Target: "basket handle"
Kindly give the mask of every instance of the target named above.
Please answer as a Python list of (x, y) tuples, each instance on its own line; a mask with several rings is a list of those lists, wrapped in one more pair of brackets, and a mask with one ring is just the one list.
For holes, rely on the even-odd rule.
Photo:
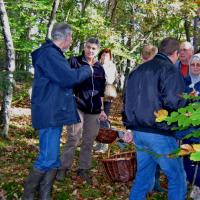
[(121, 140), (121, 138), (117, 138), (117, 139), (108, 145), (108, 151), (107, 158), (109, 158), (110, 157), (111, 147), (117, 143), (117, 142)]

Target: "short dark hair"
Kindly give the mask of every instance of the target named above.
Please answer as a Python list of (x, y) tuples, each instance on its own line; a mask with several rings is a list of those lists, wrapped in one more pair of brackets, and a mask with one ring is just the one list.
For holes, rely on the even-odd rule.
[(172, 55), (175, 51), (178, 51), (179, 53), (180, 49), (180, 44), (178, 40), (174, 38), (169, 37), (164, 39), (163, 39), (160, 44), (158, 49), (159, 53), (163, 53), (167, 55), (168, 56)]
[(100, 43), (98, 39), (93, 37), (92, 37), (88, 39), (87, 38), (86, 45), (88, 43), (95, 44), (99, 47), (100, 47)]
[(51, 35), (52, 39), (55, 40), (64, 40), (67, 35), (72, 32), (72, 30), (71, 26), (66, 23), (55, 23), (52, 30)]

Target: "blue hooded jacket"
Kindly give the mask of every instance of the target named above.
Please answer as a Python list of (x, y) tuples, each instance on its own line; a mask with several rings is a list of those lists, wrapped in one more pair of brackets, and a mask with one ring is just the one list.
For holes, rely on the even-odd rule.
[(35, 71), (33, 83), (32, 98), (31, 97), (32, 113), (32, 124), (34, 128), (39, 129), (51, 127), (59, 127), (63, 125), (70, 125), (81, 121), (77, 111), (75, 99), (73, 92), (73, 87), (86, 79), (91, 76), (92, 72), (90, 68), (86, 67), (78, 69), (71, 69), (70, 65), (64, 56), (60, 48), (54, 44), (51, 40), (47, 40), (39, 49), (35, 50), (32, 54), (32, 60)]

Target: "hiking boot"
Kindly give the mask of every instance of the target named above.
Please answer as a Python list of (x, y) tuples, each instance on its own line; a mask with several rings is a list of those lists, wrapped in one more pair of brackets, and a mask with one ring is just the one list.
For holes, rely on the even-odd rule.
[(77, 174), (77, 176), (81, 177), (85, 182), (86, 180), (86, 183), (91, 185), (92, 183), (92, 179), (89, 173), (89, 169), (78, 169)]
[(57, 170), (58, 169), (52, 169), (48, 171), (45, 174), (45, 175), (40, 183), (40, 200), (52, 200), (52, 199), (51, 195), (54, 181), (56, 176)]
[(64, 181), (64, 180), (66, 176), (69, 171), (69, 169), (60, 169), (57, 171), (56, 180), (60, 182)]
[(41, 181), (45, 175), (45, 172), (39, 170), (34, 168), (30, 173), (25, 183), (24, 190), (22, 197), (22, 200), (34, 200), (35, 194), (39, 187)]

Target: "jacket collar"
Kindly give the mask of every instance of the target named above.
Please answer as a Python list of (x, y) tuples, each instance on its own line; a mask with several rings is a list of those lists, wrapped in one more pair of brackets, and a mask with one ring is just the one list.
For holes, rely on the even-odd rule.
[[(89, 66), (89, 64), (86, 58), (85, 59), (84, 51), (82, 51), (81, 58), (82, 62), (87, 63)], [(101, 66), (100, 65), (99, 61), (97, 59), (96, 62), (92, 65), (97, 67)]]
[(46, 39), (46, 42), (41, 46), (48, 47), (46, 46), (51, 46), (56, 49), (61, 53), (64, 55), (62, 50), (56, 45), (55, 46), (55, 42), (54, 44), (53, 41), (49, 39)]
[(158, 53), (155, 57), (156, 58), (170, 62), (172, 65), (173, 63), (166, 54), (162, 53)]

